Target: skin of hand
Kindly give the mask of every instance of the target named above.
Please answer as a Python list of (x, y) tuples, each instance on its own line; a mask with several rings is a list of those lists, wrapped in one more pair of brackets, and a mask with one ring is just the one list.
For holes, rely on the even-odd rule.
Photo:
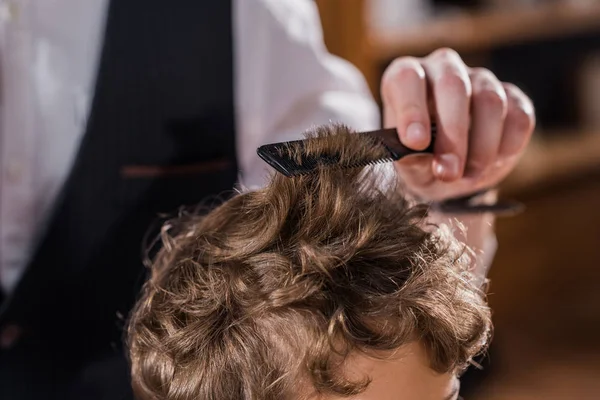
[(400, 140), (405, 146), (417, 150), (425, 149), (431, 142), (431, 121), (436, 121), (438, 129), (433, 155), (422, 155), (407, 157), (395, 163), (409, 192), (424, 200), (439, 200), (472, 193), (478, 190), (497, 186), (516, 165), (530, 139), (535, 126), (535, 114), (532, 102), (516, 85), (501, 82), (491, 71), (483, 68), (469, 68), (456, 51), (444, 48), (435, 51), (425, 58), (401, 57), (392, 62), (383, 75), (381, 86), (381, 91), (384, 107), (384, 126), (397, 128)]
[[(479, 190), (496, 187), (515, 167), (529, 142), (535, 127), (535, 114), (532, 101), (516, 85), (502, 82), (488, 69), (468, 67), (454, 49), (442, 48), (423, 58), (401, 57), (392, 62), (383, 75), (381, 86), (381, 91), (384, 107), (384, 126), (397, 128), (400, 140), (405, 146), (417, 150), (422, 150), (429, 146), (431, 139), (431, 121), (435, 121), (438, 128), (433, 155), (417, 155), (398, 160), (395, 165), (408, 193), (428, 202), (470, 194)], [(466, 230), (456, 233), (457, 237), (471, 248), (477, 255), (473, 261), (473, 272), (478, 279), (484, 280), (495, 249), (494, 216), (489, 214), (454, 217), (449, 215), (432, 214), (431, 219), (436, 223), (461, 223)], [(487, 197), (494, 197), (496, 193), (489, 193)]]

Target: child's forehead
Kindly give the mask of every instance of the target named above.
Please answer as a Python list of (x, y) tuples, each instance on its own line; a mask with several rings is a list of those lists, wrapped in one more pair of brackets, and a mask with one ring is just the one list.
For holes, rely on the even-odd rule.
[[(448, 373), (442, 374), (433, 371), (430, 367), (430, 361), (422, 345), (417, 342), (412, 342), (395, 351), (378, 354), (374, 357), (363, 353), (352, 353), (345, 362), (344, 373), (347, 378), (360, 380), (366, 377), (370, 379), (370, 384), (364, 392), (353, 397), (345, 397), (344, 400), (445, 400), (449, 397), (454, 400), (458, 382), (455, 374)], [(343, 399), (334, 396), (318, 399), (321, 400), (339, 400)]]

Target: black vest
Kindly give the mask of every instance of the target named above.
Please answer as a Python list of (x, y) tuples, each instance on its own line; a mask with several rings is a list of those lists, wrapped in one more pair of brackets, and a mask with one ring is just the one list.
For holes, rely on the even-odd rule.
[(161, 213), (172, 213), (181, 205), (192, 205), (231, 191), (237, 177), (234, 134), (232, 29), (230, 1), (165, 0), (111, 0), (94, 99), (86, 131), (75, 163), (58, 201), (51, 221), (41, 240), (27, 271), (12, 296), (4, 301), (0, 317), (0, 328), (12, 324), (22, 329), (24, 342), (33, 341), (56, 348), (67, 358), (82, 360), (112, 348), (119, 348), (123, 323), (145, 276), (142, 261), (142, 240)]

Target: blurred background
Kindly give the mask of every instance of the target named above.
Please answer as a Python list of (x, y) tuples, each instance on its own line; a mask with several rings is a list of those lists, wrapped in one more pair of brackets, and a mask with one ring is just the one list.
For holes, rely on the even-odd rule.
[(537, 131), (530, 147), (519, 166), (502, 188), (504, 196), (516, 198), (526, 203), (527, 211), (517, 217), (498, 220), (499, 248), (491, 274), (490, 302), (494, 310), (495, 338), (485, 369), (465, 375), (466, 399), (512, 400), (529, 399), (600, 399), (600, 0), (316, 0), (320, 10), (326, 43), (330, 51), (352, 62), (364, 73), (375, 97), (380, 101), (378, 88), (382, 72), (393, 58), (404, 55), (423, 56), (440, 47), (446, 46), (457, 50), (468, 64), (492, 69), (501, 80), (513, 82), (525, 90), (535, 103), (538, 117)]

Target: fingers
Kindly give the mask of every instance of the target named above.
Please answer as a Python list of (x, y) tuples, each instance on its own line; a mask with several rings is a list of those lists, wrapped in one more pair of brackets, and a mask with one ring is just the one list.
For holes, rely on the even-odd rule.
[(430, 122), (434, 115), (438, 128), (433, 157), (429, 155), (407, 157), (395, 164), (402, 172), (404, 181), (414, 181), (414, 187), (421, 189), (431, 186), (437, 181), (453, 182), (465, 177), (466, 185), (497, 184), (515, 164), (531, 137), (535, 124), (534, 109), (531, 100), (514, 85), (502, 83), (489, 70), (468, 68), (457, 53), (450, 49), (441, 49), (422, 59), (403, 57), (393, 62), (383, 75), (381, 91), (384, 105), (385, 126), (397, 126), (400, 139), (404, 145), (417, 150), (425, 149), (431, 141)]
[(433, 53), (424, 60), (423, 64), (432, 87), (438, 130), (435, 146), (435, 156), (433, 166), (433, 172), (438, 179), (445, 181), (455, 181), (463, 176), (467, 155), (470, 106), (470, 101), (472, 89), (466, 65), (455, 51), (448, 49), (442, 49)]
[(499, 147), (498, 157), (500, 162), (504, 162), (519, 155), (528, 143), (535, 127), (535, 114), (532, 102), (517, 86), (509, 83), (504, 83), (503, 86), (506, 93), (508, 101), (507, 114), (505, 122), (501, 141)]
[(505, 119), (507, 112), (507, 95), (501, 83), (491, 71), (481, 68), (470, 69), (470, 74), (472, 85), (471, 114), (471, 125), (468, 143), (468, 153), (465, 172), (466, 177), (475, 178), (484, 177), (489, 169), (495, 164), (503, 134)]
[(386, 71), (382, 79), (381, 91), (386, 110), (386, 124), (397, 127), (400, 140), (405, 146), (417, 150), (424, 150), (430, 144), (430, 119), (427, 107), (426, 84), (425, 71), (418, 60), (414, 58), (406, 57), (394, 61)]

